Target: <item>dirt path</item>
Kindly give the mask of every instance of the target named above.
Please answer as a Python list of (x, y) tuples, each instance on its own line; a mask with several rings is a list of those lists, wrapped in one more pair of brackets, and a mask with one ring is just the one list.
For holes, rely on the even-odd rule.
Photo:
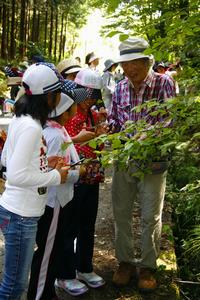
[[(86, 294), (79, 298), (83, 300), (173, 300), (178, 299), (178, 289), (173, 283), (173, 278), (176, 274), (176, 261), (174, 255), (173, 245), (169, 242), (167, 238), (171, 233), (170, 229), (168, 225), (171, 225), (170, 220), (170, 209), (166, 205), (163, 217), (165, 225), (166, 231), (163, 235), (161, 245), (162, 253), (159, 260), (160, 270), (157, 275), (159, 283), (158, 289), (152, 294), (142, 295), (137, 292), (137, 282), (133, 280), (131, 282), (126, 288), (117, 288), (112, 283), (112, 278), (113, 272), (117, 267), (117, 262), (114, 253), (114, 226), (111, 201), (111, 192), (112, 170), (107, 170), (107, 174), (105, 183), (101, 185), (100, 192), (100, 199), (98, 215), (96, 225), (96, 236), (95, 243), (94, 264), (96, 272), (105, 279), (106, 284), (103, 288), (96, 290), (92, 289)], [(136, 254), (139, 259), (140, 251), (139, 243), (140, 241), (140, 234), (139, 211), (137, 204), (133, 213), (134, 220), (133, 231), (136, 238), (137, 250)], [(75, 298), (58, 291), (57, 292), (60, 300), (74, 300)]]
[[(168, 237), (171, 233), (170, 228), (170, 209), (166, 204), (163, 217), (165, 231), (163, 234), (161, 245), (162, 253), (159, 260), (160, 269), (157, 275), (159, 284), (158, 288), (154, 293), (145, 295), (139, 294), (137, 290), (137, 284), (134, 280), (125, 288), (116, 288), (112, 283), (112, 275), (117, 266), (117, 262), (114, 255), (114, 227), (111, 200), (111, 191), (112, 171), (108, 169), (105, 183), (101, 185), (100, 192), (100, 201), (97, 221), (96, 226), (95, 245), (94, 262), (95, 270), (105, 279), (106, 284), (103, 288), (96, 290), (92, 289), (86, 294), (77, 298), (70, 296), (63, 292), (57, 291), (60, 300), (72, 300), (76, 299), (89, 300), (163, 300), (173, 300), (178, 299), (178, 290), (175, 284), (173, 284), (173, 277), (176, 276), (176, 261), (175, 261), (173, 245), (169, 242)], [(139, 244), (140, 236), (139, 210), (136, 204), (133, 214), (134, 219), (133, 230), (136, 238), (137, 250), (137, 255), (139, 259), (140, 249)], [(0, 270), (2, 269), (3, 249), (3, 240), (1, 235), (0, 237)], [(25, 294), (23, 299), (26, 299)]]

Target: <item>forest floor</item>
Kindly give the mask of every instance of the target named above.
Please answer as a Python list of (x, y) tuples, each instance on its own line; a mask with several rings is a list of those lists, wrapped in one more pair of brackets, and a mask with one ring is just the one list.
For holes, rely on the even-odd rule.
[[(158, 260), (159, 267), (156, 274), (158, 282), (158, 288), (153, 293), (147, 294), (140, 294), (137, 289), (137, 281), (132, 280), (128, 286), (124, 288), (118, 288), (112, 284), (112, 279), (113, 273), (118, 266), (114, 251), (114, 226), (111, 201), (111, 192), (112, 170), (107, 170), (105, 183), (100, 186), (100, 199), (98, 215), (96, 225), (94, 261), (94, 267), (96, 272), (104, 278), (106, 282), (105, 286), (99, 289), (90, 289), (89, 292), (84, 295), (78, 297), (73, 297), (58, 290), (57, 294), (60, 300), (74, 300), (75, 298), (83, 300), (172, 300), (179, 299), (179, 290), (174, 281), (177, 275), (176, 262), (172, 240), (171, 229), (170, 207), (166, 202), (163, 215), (163, 231), (161, 243), (161, 254)], [(140, 212), (139, 207), (136, 203), (133, 213), (133, 232), (135, 236), (137, 248), (136, 255), (139, 259), (140, 253)], [(3, 248), (3, 239), (0, 235), (0, 277), (2, 272)], [(26, 298), (25, 294), (23, 298), (24, 300)]]

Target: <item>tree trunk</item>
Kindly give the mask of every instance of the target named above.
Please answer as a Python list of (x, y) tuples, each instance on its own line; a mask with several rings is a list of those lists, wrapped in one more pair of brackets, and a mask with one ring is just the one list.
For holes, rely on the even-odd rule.
[(46, 1), (45, 14), (45, 23), (44, 27), (45, 25), (44, 40), (44, 52), (46, 55), (47, 40), (48, 23), (48, 1)]
[(65, 50), (66, 36), (67, 31), (68, 19), (68, 14), (66, 17), (66, 22), (64, 28), (65, 26), (63, 40), (62, 51), (62, 55), (64, 58), (65, 54)]
[(36, 4), (37, 6), (36, 0), (34, 0), (33, 3), (33, 10), (32, 25), (32, 30), (31, 41), (35, 42), (33, 41), (35, 41), (36, 27)]
[(15, 0), (12, 0), (12, 9), (11, 24), (10, 39), (10, 58), (13, 59), (14, 59), (15, 55)]
[(6, 40), (7, 42), (6, 37), (6, 29), (7, 13), (7, 8), (6, 1), (4, 1), (3, 3), (2, 22), (2, 32), (1, 49), (1, 58), (3, 59), (7, 59), (7, 47)]
[(30, 41), (31, 39), (31, 9), (29, 4), (28, 3), (28, 7), (27, 20), (27, 41)]
[(56, 58), (57, 46), (57, 42), (58, 38), (57, 40), (58, 26), (58, 11), (56, 7), (56, 15), (55, 26), (55, 30), (54, 45), (54, 59), (56, 62)]
[(36, 31), (35, 40), (37, 42), (39, 42), (40, 34), (40, 13), (38, 10), (37, 21)]
[(62, 13), (61, 24), (61, 31), (60, 35), (59, 50), (59, 62), (61, 60), (62, 54), (62, 49), (63, 39), (63, 35), (64, 21), (64, 13)]
[(52, 54), (52, 50), (53, 34), (53, 5), (51, 5), (51, 12), (50, 21), (50, 25), (49, 40), (49, 45), (48, 52), (50, 58)]
[(25, 18), (26, 14), (25, 16), (26, 4), (26, 0), (21, 0), (21, 6), (20, 23), (20, 40), (19, 38), (20, 42), (19, 51), (20, 58), (22, 58), (24, 55), (25, 39)]
[(7, 50), (7, 57), (9, 60), (10, 56), (10, 50), (9, 46), (10, 42), (10, 10), (9, 5), (7, 9), (7, 13), (6, 20), (7, 18), (6, 23), (6, 38), (7, 42), (6, 40)]

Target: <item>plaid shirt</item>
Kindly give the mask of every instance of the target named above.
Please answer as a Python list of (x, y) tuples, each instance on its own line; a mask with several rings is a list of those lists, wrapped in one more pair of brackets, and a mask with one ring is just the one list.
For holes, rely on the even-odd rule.
[(116, 127), (116, 131), (124, 130), (124, 123), (129, 120), (136, 122), (140, 119), (145, 118), (147, 122), (153, 124), (157, 121), (160, 121), (159, 117), (153, 117), (149, 115), (144, 109), (139, 113), (131, 110), (135, 107), (142, 104), (146, 101), (153, 99), (161, 102), (168, 98), (174, 97), (176, 94), (175, 88), (175, 84), (173, 79), (167, 75), (162, 75), (151, 71), (142, 83), (138, 92), (135, 91), (128, 78), (126, 78), (118, 83), (114, 92), (112, 100), (112, 105), (109, 114), (109, 123)]

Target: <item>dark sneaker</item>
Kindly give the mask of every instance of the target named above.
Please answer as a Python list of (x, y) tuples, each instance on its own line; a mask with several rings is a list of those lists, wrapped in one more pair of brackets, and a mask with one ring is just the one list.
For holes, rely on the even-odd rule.
[(139, 276), (138, 287), (141, 292), (150, 292), (154, 291), (157, 287), (157, 282), (155, 277), (154, 276), (154, 270), (147, 268), (141, 268), (140, 271)]
[(137, 275), (137, 270), (135, 266), (130, 263), (124, 262), (120, 262), (118, 269), (115, 272), (113, 276), (113, 283), (118, 286), (126, 286), (130, 282), (131, 278), (132, 277)]
[(98, 275), (94, 272), (86, 273), (77, 272), (77, 278), (82, 281), (84, 282), (89, 286), (93, 288), (98, 288), (104, 285), (105, 283), (104, 279)]
[(76, 279), (64, 280), (60, 280), (56, 279), (55, 283), (55, 287), (63, 290), (69, 294), (73, 296), (78, 296), (87, 292), (88, 290), (87, 286), (83, 283)]

